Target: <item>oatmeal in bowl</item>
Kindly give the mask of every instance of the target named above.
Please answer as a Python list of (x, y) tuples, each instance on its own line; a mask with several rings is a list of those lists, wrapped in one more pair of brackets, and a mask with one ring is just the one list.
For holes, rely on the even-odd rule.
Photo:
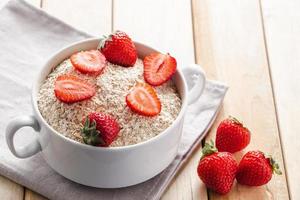
[[(130, 65), (118, 65), (116, 61), (109, 59), (116, 64), (105, 60), (100, 48), (98, 53), (94, 53), (98, 50), (85, 51), (75, 54), (65, 60), (53, 69), (41, 86), (38, 95), (38, 106), (42, 115), (49, 125), (53, 127), (58, 132), (69, 138), (82, 143), (88, 143), (84, 138), (83, 129), (85, 124), (83, 119), (91, 113), (100, 113), (104, 115), (108, 115), (114, 118), (119, 127), (119, 131), (113, 140), (109, 145), (101, 145), (110, 147), (131, 145), (146, 141), (162, 132), (171, 125), (178, 115), (181, 108), (181, 101), (180, 96), (171, 77), (175, 71), (176, 67), (176, 63), (175, 59), (168, 55), (150, 55), (143, 60), (138, 58)], [(80, 79), (92, 85), (95, 90), (94, 94), (88, 98), (84, 98), (74, 102), (64, 101), (55, 91), (55, 86), (58, 78), (67, 75), (71, 75)], [(138, 84), (151, 89), (155, 94), (160, 105), (159, 112), (149, 116), (134, 110), (126, 100), (126, 97)], [(150, 77), (148, 83), (144, 77), (147, 77), (147, 73), (156, 73), (161, 76), (166, 76), (166, 78), (156, 78)], [(89, 74), (81, 71), (88, 66), (83, 65), (90, 65), (88, 69), (100, 68), (100, 73), (95, 70)], [(145, 64), (147, 71), (150, 68), (161, 68), (156, 71), (145, 72)], [(91, 56), (88, 61), (84, 60), (84, 56)], [(103, 52), (109, 55), (109, 49)], [(68, 88), (63, 88), (64, 92), (67, 93)], [(169, 59), (173, 59), (173, 62), (168, 63)], [(148, 101), (145, 95), (145, 99), (140, 101)], [(99, 131), (99, 136), (101, 139), (101, 131)], [(156, 64), (149, 62), (161, 62)], [(144, 95), (141, 91), (139, 95)], [(96, 141), (93, 145), (98, 145)], [(71, 84), (67, 82), (64, 84)], [(80, 61), (79, 67), (77, 66)], [(150, 100), (153, 100), (151, 96)]]
[[(106, 113), (116, 118), (120, 128), (117, 138), (112, 142), (110, 146), (122, 146), (134, 144), (145, 141), (157, 135), (170, 126), (177, 116), (181, 108), (181, 100), (173, 81), (169, 80), (165, 83), (155, 88), (158, 97), (161, 103), (161, 110), (158, 115), (150, 117), (141, 115), (131, 110), (126, 103), (126, 97), (131, 88), (138, 83), (145, 83), (143, 75), (143, 61), (140, 59), (137, 60), (134, 66), (127, 68), (109, 63), (107, 65), (101, 74), (97, 77), (82, 75), (74, 69), (69, 58), (53, 69), (41, 86), (38, 95), (38, 106), (41, 113), (44, 118), (55, 130), (63, 135), (79, 142), (83, 143), (81, 132), (83, 126), (82, 121), (83, 117), (93, 112), (97, 112)], [(66, 73), (76, 75), (83, 79), (96, 85), (96, 94), (90, 99), (75, 103), (67, 104), (56, 98), (54, 91), (54, 84), (57, 77)]]

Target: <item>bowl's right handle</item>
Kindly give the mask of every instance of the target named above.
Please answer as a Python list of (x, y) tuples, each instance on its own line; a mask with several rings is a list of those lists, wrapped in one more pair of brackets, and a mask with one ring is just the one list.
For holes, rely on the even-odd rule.
[(15, 148), (14, 142), (13, 141), (15, 134), (19, 129), (23, 127), (28, 126), (32, 127), (37, 133), (40, 129), (40, 127), (38, 121), (36, 120), (34, 116), (21, 116), (14, 119), (7, 125), (6, 132), (6, 141), (8, 146), (10, 150), (16, 157), (21, 158), (26, 158), (32, 156), (42, 150), (40, 144), (37, 139), (35, 139), (29, 144), (23, 147)]
[(196, 64), (193, 64), (183, 68), (183, 70), (182, 70), (187, 83), (189, 89), (188, 96), (188, 104), (191, 104), (198, 100), (202, 93), (203, 93), (205, 86), (206, 79), (205, 74), (201, 66)]

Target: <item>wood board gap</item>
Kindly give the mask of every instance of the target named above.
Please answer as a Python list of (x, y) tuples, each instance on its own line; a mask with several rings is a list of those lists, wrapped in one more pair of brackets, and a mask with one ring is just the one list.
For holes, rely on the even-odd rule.
[(198, 51), (197, 53), (196, 43), (195, 36), (196, 38), (195, 29), (195, 21), (193, 15), (194, 17), (194, 5), (193, 0), (190, 0), (191, 16), (192, 28), (193, 42), (194, 56), (194, 60), (196, 64), (198, 63), (197, 60), (197, 55)]
[(26, 189), (23, 185), (23, 200), (26, 200)]
[(114, 6), (114, 0), (111, 0), (111, 32), (112, 34), (115, 28), (114, 27), (114, 9), (115, 11)]

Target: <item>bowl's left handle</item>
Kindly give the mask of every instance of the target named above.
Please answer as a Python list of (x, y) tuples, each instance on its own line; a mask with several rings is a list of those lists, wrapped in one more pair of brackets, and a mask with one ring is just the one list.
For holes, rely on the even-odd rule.
[(23, 147), (15, 148), (14, 142), (13, 141), (15, 134), (19, 129), (23, 127), (28, 126), (32, 127), (37, 133), (40, 129), (40, 127), (38, 121), (36, 120), (34, 116), (21, 116), (12, 120), (8, 125), (6, 129), (6, 141), (8, 146), (10, 150), (16, 157), (21, 158), (26, 158), (32, 156), (42, 150), (40, 144), (37, 139), (35, 139), (29, 144)]

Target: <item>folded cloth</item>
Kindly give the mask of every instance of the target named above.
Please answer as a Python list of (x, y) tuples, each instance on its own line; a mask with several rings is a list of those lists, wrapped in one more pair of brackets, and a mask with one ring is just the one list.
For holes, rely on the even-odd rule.
[[(32, 81), (37, 74), (43, 64), (50, 55), (62, 47), (76, 41), (82, 40), (91, 36), (75, 29), (22, 1), (12, 0), (7, 3), (0, 11), (0, 36), (1, 40), (0, 57), (0, 89), (1, 93), (0, 98), (0, 174), (51, 199), (80, 199), (84, 200), (89, 199), (117, 199), (140, 200), (145, 199), (149, 200), (154, 199), (159, 199), (170, 182), (183, 163), (187, 160), (189, 155), (200, 142), (211, 126), (217, 114), (227, 89), (225, 85), (212, 81), (207, 81), (205, 91), (199, 100), (188, 108), (185, 119), (182, 138), (178, 153), (174, 161), (162, 173), (151, 179), (143, 183), (130, 187), (118, 189), (101, 189), (84, 186), (73, 182), (61, 176), (49, 167), (42, 157), (41, 153), (26, 159), (19, 159), (13, 156), (5, 143), (5, 128), (9, 120), (14, 117), (23, 114), (28, 114), (32, 113), (30, 99)], [(21, 146), (28, 143), (36, 134), (29, 129), (19, 131), (16, 139), (15, 144)]]

